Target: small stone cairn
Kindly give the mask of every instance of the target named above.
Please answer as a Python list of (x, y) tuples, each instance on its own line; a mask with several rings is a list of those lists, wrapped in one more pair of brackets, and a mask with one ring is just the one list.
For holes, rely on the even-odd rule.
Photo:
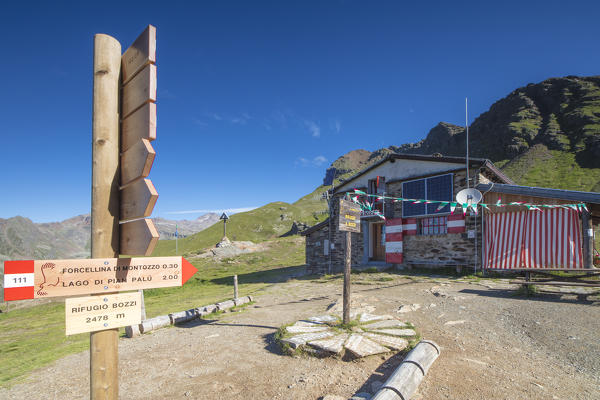
[(300, 349), (308, 353), (320, 356), (338, 356), (345, 357), (349, 353), (353, 359), (394, 351), (400, 351), (408, 347), (409, 341), (417, 336), (415, 331), (410, 324), (401, 321), (391, 315), (376, 315), (367, 313), (351, 314), (352, 322), (349, 329), (342, 327), (340, 317), (330, 314), (312, 317), (305, 320), (301, 320), (290, 326), (284, 327), (285, 331), (280, 339), (281, 343), (288, 346), (292, 350)]

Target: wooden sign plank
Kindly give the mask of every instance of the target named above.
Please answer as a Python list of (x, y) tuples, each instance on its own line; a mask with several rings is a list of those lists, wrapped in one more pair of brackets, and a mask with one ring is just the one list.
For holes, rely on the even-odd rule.
[(339, 231), (360, 232), (360, 208), (354, 203), (350, 201), (346, 200), (340, 199), (339, 208), (339, 223), (338, 227)]
[(150, 216), (158, 198), (158, 194), (152, 182), (148, 179), (140, 179), (121, 190), (120, 197), (120, 220), (123, 221), (142, 218)]
[(65, 317), (66, 335), (97, 331), (122, 327), (132, 325), (136, 325), (141, 323), (141, 292), (129, 292), (116, 294), (70, 298), (65, 299)]
[[(4, 290), (5, 301), (68, 296), (165, 287), (180, 286), (184, 283), (198, 270), (182, 257), (152, 257), (150, 258), (112, 258), (56, 260), (33, 260), (5, 261)], [(9, 283), (15, 281), (28, 286), (14, 286)]]
[(121, 130), (121, 153), (127, 150), (142, 139), (146, 139), (152, 141), (156, 139), (156, 120), (157, 116), (155, 103), (146, 103), (146, 104), (130, 115), (122, 121)]
[(122, 57), (122, 79), (125, 84), (128, 81), (140, 70), (145, 66), (156, 62), (156, 27), (149, 25), (144, 31), (125, 52)]
[(156, 65), (149, 64), (136, 75), (127, 83), (123, 87), (121, 110), (121, 118), (126, 118), (144, 104), (156, 101), (157, 85)]
[(152, 253), (159, 239), (159, 235), (151, 219), (141, 219), (120, 224), (120, 253), (126, 255), (139, 255), (150, 256)]
[(123, 188), (137, 179), (147, 177), (149, 174), (156, 154), (152, 146), (148, 140), (142, 139), (126, 151), (121, 154), (121, 187)]

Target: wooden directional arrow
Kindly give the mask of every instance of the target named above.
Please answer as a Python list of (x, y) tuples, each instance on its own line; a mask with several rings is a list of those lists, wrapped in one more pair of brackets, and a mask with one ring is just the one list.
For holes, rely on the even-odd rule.
[(150, 256), (154, 249), (159, 238), (158, 232), (154, 226), (152, 220), (148, 219), (142, 219), (120, 224), (120, 254), (129, 255), (141, 255)]
[(142, 139), (126, 151), (121, 154), (121, 186), (123, 187), (133, 182), (134, 180), (147, 177), (149, 174), (156, 154), (152, 146), (148, 140)]
[(154, 64), (156, 61), (156, 27), (149, 25), (144, 31), (125, 52), (122, 57), (122, 79), (125, 83), (131, 79), (139, 70), (149, 64)]
[(148, 179), (141, 179), (126, 187), (121, 191), (120, 206), (120, 220), (122, 221), (142, 218), (150, 216), (158, 198), (158, 194), (152, 182)]
[(149, 258), (117, 258), (95, 259), (46, 260), (4, 261), (4, 301), (79, 295), (165, 287), (181, 286), (197, 272), (196, 268), (182, 257), (153, 257)]
[(156, 103), (147, 103), (122, 121), (121, 130), (121, 151), (124, 152), (137, 143), (142, 139), (146, 139), (152, 141), (156, 139)]
[(149, 64), (123, 86), (121, 117), (125, 118), (138, 109), (138, 108), (147, 103), (156, 101), (157, 85), (157, 73), (156, 66), (152, 64)]

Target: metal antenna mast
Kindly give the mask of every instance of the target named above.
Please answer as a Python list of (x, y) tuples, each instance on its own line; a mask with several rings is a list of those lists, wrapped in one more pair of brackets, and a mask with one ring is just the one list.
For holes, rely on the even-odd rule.
[(467, 188), (471, 187), (470, 186), (469, 181), (469, 133), (468, 116), (467, 103), (468, 99), (466, 97), (465, 100), (465, 115), (466, 137), (466, 180)]

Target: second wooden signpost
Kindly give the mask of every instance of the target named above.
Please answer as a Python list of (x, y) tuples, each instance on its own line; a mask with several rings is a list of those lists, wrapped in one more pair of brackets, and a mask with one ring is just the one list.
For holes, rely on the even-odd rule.
[(354, 203), (348, 200), (340, 199), (339, 203), (338, 230), (346, 232), (346, 237), (344, 275), (343, 302), (343, 324), (349, 324), (350, 320), (350, 302), (351, 260), (351, 232), (360, 232), (360, 208)]

